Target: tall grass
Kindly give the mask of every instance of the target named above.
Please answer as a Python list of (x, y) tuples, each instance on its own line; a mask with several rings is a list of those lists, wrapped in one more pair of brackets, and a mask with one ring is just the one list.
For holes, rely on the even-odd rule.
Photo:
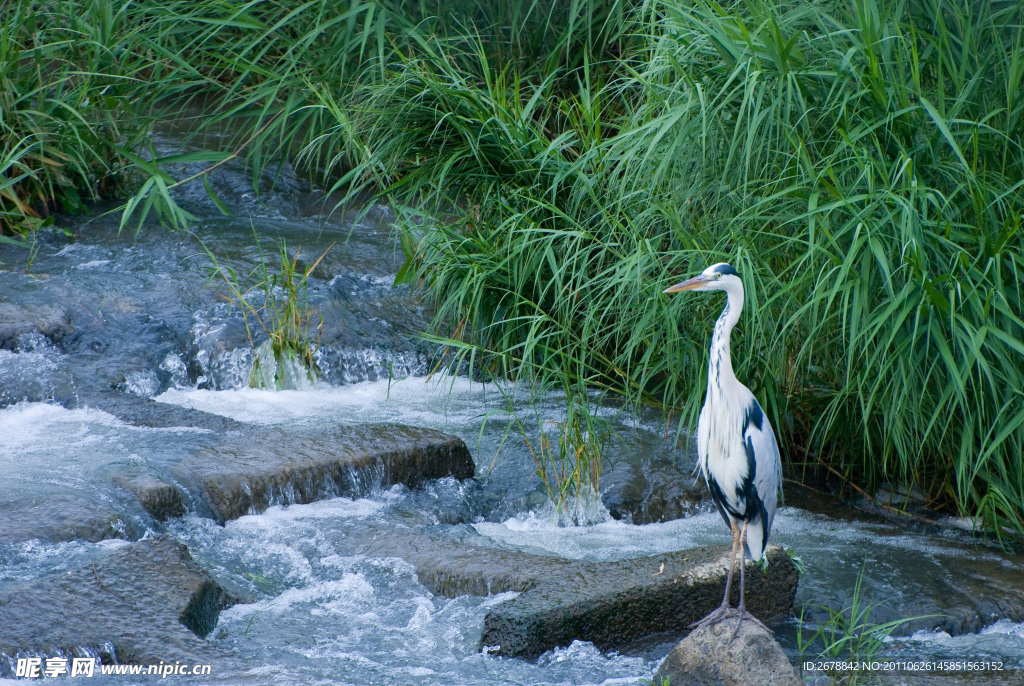
[(872, 491), (884, 481), (921, 486), (932, 505), (979, 517), (993, 531), (1024, 530), (1024, 325), (1021, 314), (1024, 52), (1024, 4), (1017, 0), (819, 0), (811, 2), (664, 0), (433, 2), (291, 0), (226, 3), (19, 1), (3, 9), (0, 218), (6, 230), (31, 227), (57, 205), (69, 209), (135, 183), (127, 210), (178, 226), (191, 220), (174, 202), (176, 179), (146, 142), (154, 119), (190, 108), (196, 130), (234, 130), (207, 161), (243, 157), (256, 175), (289, 157), (332, 182), (349, 202), (381, 197), (397, 209), (408, 261), (398, 277), (420, 283), (437, 305), (433, 335), (482, 372), (554, 385), (576, 399), (597, 388), (665, 407), (682, 426), (693, 425), (703, 399), (707, 340), (720, 303), (712, 297), (667, 299), (660, 289), (714, 261), (729, 260), (746, 280), (747, 308), (733, 344), (737, 371), (770, 411), (791, 469), (810, 469)]
[[(162, 3), (142, 2), (133, 13), (147, 23), (147, 46), (172, 66), (157, 84), (162, 99), (178, 108), (189, 105), (200, 110), (195, 127), (199, 131), (228, 127), (237, 133), (227, 140), (231, 148), (245, 147), (245, 158), (253, 170), (254, 185), (265, 169), (303, 152), (302, 161), (310, 172), (331, 172), (338, 164), (347, 167), (352, 154), (341, 135), (324, 135), (336, 122), (319, 103), (318, 93), (347, 100), (364, 84), (380, 82), (388, 63), (427, 45), (441, 46), (446, 59), (458, 68), (467, 38), (458, 29), (473, 26), (476, 40), (494, 63), (518, 64), (532, 72), (572, 69), (589, 56), (614, 48), (625, 24), (626, 0), (565, 1), (527, 4), (519, 0), (494, 2), (422, 0), (417, 3), (387, 0), (339, 3), (328, 0), (251, 0), (239, 4), (205, 3), (176, 0)], [(163, 164), (177, 159), (158, 160), (155, 169), (136, 159), (154, 183), (140, 188), (126, 214), (152, 209), (160, 220), (178, 228), (188, 221), (165, 188), (180, 183), (162, 171)]]
[(934, 505), (980, 516), (989, 529), (1024, 531), (1024, 326), (1020, 318), (1021, 215), (1024, 160), (1021, 145), (1024, 9), (1019, 2), (972, 3), (970, 9), (929, 0), (901, 3), (861, 0), (850, 3), (650, 3), (634, 14), (633, 49), (611, 72), (586, 64), (556, 80), (493, 64), (473, 35), (457, 63), (431, 46), (389, 62), (384, 76), (343, 103), (324, 98), (356, 164), (342, 184), (369, 181), (404, 212), (409, 278), (422, 280), (437, 302), (439, 334), (457, 331), (464, 355), (483, 356), (497, 375), (528, 374), (613, 390), (636, 401), (662, 403), (692, 426), (703, 397), (706, 346), (718, 301), (663, 298), (662, 287), (717, 260), (730, 260), (745, 278), (749, 301), (735, 349), (740, 374), (770, 409), (792, 465), (824, 470), (872, 490), (885, 480), (921, 485)]
[(29, 230), (54, 209), (75, 210), (107, 193), (124, 193), (126, 180), (138, 190), (129, 209), (137, 218), (152, 213), (165, 224), (180, 228), (191, 220), (175, 204), (170, 190), (179, 182), (164, 170), (177, 157), (162, 158), (147, 145), (153, 121), (191, 118), (181, 129), (199, 133), (233, 131), (210, 161), (216, 163), (243, 146), (256, 180), (266, 168), (290, 158), (316, 138), (315, 152), (305, 160), (314, 171), (348, 157), (341, 138), (321, 135), (332, 123), (313, 95), (313, 86), (343, 98), (358, 84), (377, 79), (389, 60), (428, 42), (442, 46), (455, 64), (466, 40), (460, 29), (473, 28), (494, 63), (514, 64), (535, 73), (570, 71), (591, 56), (618, 51), (629, 5), (625, 0), (563, 0), (547, 3), (502, 0), (493, 2), (422, 0), (416, 3), (386, 0), (339, 3), (326, 0), (250, 0), (239, 3), (168, 1), (111, 2), (104, 0), (17, 0), (0, 8), (0, 73), (3, 115), (0, 119), (0, 213), (5, 231)]
[(55, 209), (82, 210), (87, 203), (124, 192), (124, 150), (137, 147), (148, 123), (137, 101), (155, 65), (149, 54), (133, 48), (144, 39), (142, 27), (133, 25), (126, 7), (98, 0), (75, 2), (8, 2), (0, 11), (0, 222), (0, 233), (22, 233), (45, 224)]
[[(1019, 456), (1024, 448), (1024, 412), (1020, 283), (1022, 188), (1022, 49), (1024, 9), (1020, 3), (973, 3), (969, 10), (931, 0), (903, 5), (863, 1), (837, 12), (806, 6), (782, 13), (763, 6), (747, 16), (708, 6), (673, 14), (668, 20), (680, 33), (652, 62), (651, 81), (669, 83), (683, 75), (675, 64), (711, 61), (701, 71), (716, 89), (692, 81), (688, 93), (651, 120), (657, 125), (694, 107), (693, 91), (709, 94), (689, 122), (702, 127), (703, 172), (710, 172), (717, 224), (731, 233), (733, 247), (749, 255), (749, 269), (767, 279), (761, 292), (783, 294), (772, 311), (777, 323), (755, 322), (762, 339), (776, 344), (755, 349), (795, 378), (765, 383), (764, 394), (789, 398), (789, 406), (810, 400), (809, 448), (871, 487), (884, 479), (922, 484), (933, 498), (982, 515), (990, 526), (1008, 524), (1023, 530), (1024, 476)], [(665, 149), (651, 131), (642, 145), (650, 152)], [(672, 124), (678, 136), (686, 127)]]

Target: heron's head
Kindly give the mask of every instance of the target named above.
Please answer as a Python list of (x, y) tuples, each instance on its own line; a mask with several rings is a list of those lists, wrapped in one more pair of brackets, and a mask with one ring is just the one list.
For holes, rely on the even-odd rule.
[(707, 291), (730, 290), (736, 288), (742, 289), (742, 281), (734, 268), (725, 263), (718, 263), (707, 268), (700, 275), (665, 289), (663, 293), (673, 293), (683, 291)]

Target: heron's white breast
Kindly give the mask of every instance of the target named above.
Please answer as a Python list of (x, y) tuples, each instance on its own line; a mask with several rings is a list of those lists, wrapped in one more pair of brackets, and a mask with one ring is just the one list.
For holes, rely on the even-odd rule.
[(741, 392), (717, 394), (713, 398), (709, 393), (704, 412), (707, 425), (705, 429), (707, 438), (705, 459), (708, 472), (713, 476), (724, 496), (737, 511), (744, 512), (745, 504), (740, 502), (737, 493), (748, 473), (748, 465), (742, 426), (745, 409), (750, 402), (746, 399), (746, 395)]

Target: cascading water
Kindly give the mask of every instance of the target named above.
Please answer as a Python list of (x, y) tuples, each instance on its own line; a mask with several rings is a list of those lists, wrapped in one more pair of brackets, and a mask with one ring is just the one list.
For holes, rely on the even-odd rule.
[[(8, 245), (0, 248), (4, 291), (0, 296), (0, 321), (25, 324), (0, 329), (0, 474), (0, 522), (0, 589), (88, 564), (151, 532), (165, 532), (186, 544), (199, 563), (242, 602), (224, 611), (208, 640), (231, 656), (215, 666), (211, 680), (223, 683), (440, 684), (639, 684), (651, 677), (668, 644), (641, 645), (627, 654), (603, 653), (584, 641), (548, 652), (535, 661), (502, 658), (477, 650), (485, 612), (510, 595), (434, 597), (404, 560), (350, 554), (347, 542), (368, 526), (423, 531), (478, 545), (601, 562), (728, 542), (728, 533), (707, 505), (693, 504), (691, 517), (640, 525), (614, 519), (600, 502), (589, 503), (584, 526), (556, 526), (531, 456), (509, 420), (508, 390), (439, 374), (428, 378), (432, 350), (415, 342), (414, 333), (426, 328), (427, 314), (408, 288), (392, 286), (398, 266), (384, 208), (357, 223), (324, 220), (313, 201), (315, 194), (292, 177), (263, 204), (244, 193), (236, 171), (220, 170), (214, 184), (239, 217), (223, 218), (199, 194), (189, 209), (203, 219), (192, 237), (147, 226), (138, 236), (118, 235), (113, 220), (61, 220), (77, 236), (43, 235), (31, 275), (24, 273), (24, 255)], [(187, 515), (161, 524), (131, 502), (116, 484), (119, 474), (167, 475), (171, 467), (214, 436), (244, 436), (260, 427), (307, 428), (388, 421), (437, 429), (463, 437), (474, 456), (478, 477), (466, 483), (444, 478), (417, 489), (372, 487), (362, 496), (271, 509), (219, 525), (199, 515), (192, 501)], [(982, 574), (1011, 577), (1021, 560), (972, 544), (964, 535), (902, 531), (892, 524), (851, 521), (786, 507), (778, 514), (772, 539), (793, 549), (806, 566), (796, 603), (843, 606), (863, 569), (866, 596), (883, 603), (879, 622), (914, 606), (911, 597), (988, 593)], [(263, 241), (282, 239), (312, 255), (340, 238), (310, 280), (310, 301), (326, 322), (315, 358), (325, 380), (315, 384), (294, 368), (284, 391), (248, 388), (255, 354), (270, 368), (262, 339), (250, 340), (239, 314), (213, 293), (200, 244), (242, 271), (254, 265), (253, 226)], [(607, 475), (633, 474), (652, 491), (661, 475), (688, 481), (693, 458), (668, 435), (657, 413), (635, 415), (603, 410), (615, 429)], [(985, 628), (958, 637), (926, 629), (892, 642), (893, 656), (993, 659), (1024, 669), (1024, 625), (993, 615)], [(160, 407), (187, 407), (235, 420), (227, 427), (176, 427), (158, 419)], [(154, 399), (150, 418), (123, 420), (103, 408), (124, 394)], [(511, 407), (525, 416), (558, 421), (565, 399), (552, 394)], [(795, 659), (794, 622), (778, 630)]]

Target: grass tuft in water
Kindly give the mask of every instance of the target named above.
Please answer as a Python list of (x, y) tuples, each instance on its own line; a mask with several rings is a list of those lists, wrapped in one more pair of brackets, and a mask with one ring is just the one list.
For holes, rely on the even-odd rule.
[[(242, 313), (253, 356), (253, 365), (249, 379), (249, 387), (279, 390), (299, 388), (316, 382), (323, 376), (314, 358), (319, 346), (322, 319), (309, 304), (307, 280), (333, 246), (328, 247), (310, 266), (300, 267), (300, 247), (291, 257), (283, 239), (278, 246), (279, 267), (275, 270), (270, 266), (257, 239), (258, 262), (246, 276), (240, 277), (234, 268), (221, 262), (209, 249), (203, 246), (210, 263), (210, 279), (219, 279), (223, 290), (218, 294)], [(262, 342), (258, 343), (257, 332), (261, 333)]]
[(534, 407), (536, 421), (539, 425), (539, 436), (531, 440), (522, 422), (516, 415), (515, 420), (521, 435), (534, 460), (537, 474), (544, 486), (558, 518), (566, 517), (571, 524), (585, 523), (591, 505), (599, 500), (600, 478), (603, 468), (603, 458), (612, 433), (609, 421), (597, 414), (599, 406), (584, 389), (569, 389), (566, 393), (566, 406), (564, 418), (560, 421), (543, 421)]

